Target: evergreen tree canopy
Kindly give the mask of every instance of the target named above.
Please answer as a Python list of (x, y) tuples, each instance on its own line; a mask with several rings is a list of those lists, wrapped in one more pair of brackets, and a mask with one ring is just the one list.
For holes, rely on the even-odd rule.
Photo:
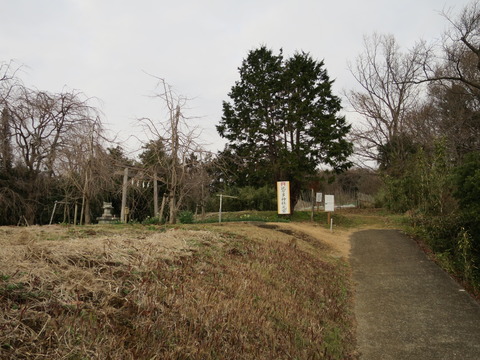
[(338, 172), (347, 169), (351, 164), (348, 158), (352, 151), (352, 145), (345, 139), (350, 129), (344, 117), (337, 115), (341, 108), (340, 99), (332, 94), (332, 82), (329, 78), (323, 62), (314, 60), (308, 53), (300, 52), (285, 60), (281, 50), (277, 56), (265, 47), (250, 51), (239, 69), (241, 79), (234, 84), (229, 95), (231, 102), (223, 102), (223, 117), (217, 129), (220, 135), (229, 141), (225, 152), (239, 159), (238, 170), (238, 184), (255, 186), (272, 185), (276, 181), (291, 181), (292, 206), (295, 204), (302, 186), (308, 177), (315, 175), (320, 164), (325, 164)]

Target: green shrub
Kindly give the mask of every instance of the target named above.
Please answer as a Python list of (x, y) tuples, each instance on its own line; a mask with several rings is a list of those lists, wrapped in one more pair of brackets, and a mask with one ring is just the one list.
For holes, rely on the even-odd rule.
[(151, 217), (147, 216), (142, 222), (143, 225), (160, 225), (161, 223), (160, 219), (157, 217)]
[(454, 269), (455, 274), (463, 279), (476, 289), (480, 289), (480, 201), (480, 152), (475, 152), (468, 154), (455, 165), (449, 155), (444, 141), (440, 139), (434, 143), (432, 148), (420, 149), (414, 154), (404, 159), (402, 171), (395, 174), (384, 173), (384, 186), (378, 200), (391, 210), (397, 212), (409, 212), (416, 232), (429, 246), (449, 269)]
[(416, 210), (421, 212), (428, 216), (446, 215), (454, 209), (455, 202), (452, 198), (451, 191), (451, 165), (448, 161), (445, 144), (443, 139), (439, 139), (434, 142), (433, 148), (426, 151), (419, 149), (415, 154), (411, 155), (404, 160), (403, 168), (402, 172), (392, 175), (387, 172), (384, 176), (383, 202), (388, 209), (395, 212), (405, 212), (410, 210)]
[(478, 199), (480, 199), (480, 152), (473, 152), (466, 156), (462, 164), (455, 169), (454, 176), (455, 189), (454, 196), (458, 201), (461, 215), (460, 222), (462, 238), (464, 245), (460, 252), (464, 258), (465, 243), (464, 239), (468, 239), (469, 248), (470, 266), (472, 268), (467, 271), (478, 272), (480, 268), (480, 203)]
[(443, 253), (447, 252), (453, 254), (457, 246), (456, 241), (458, 233), (458, 217), (452, 215), (450, 216), (418, 216), (416, 219), (421, 227), (422, 226), (428, 238), (426, 239), (428, 244), (433, 251), (437, 253)]
[(194, 214), (190, 211), (180, 211), (178, 215), (178, 220), (183, 224), (190, 224), (194, 223)]

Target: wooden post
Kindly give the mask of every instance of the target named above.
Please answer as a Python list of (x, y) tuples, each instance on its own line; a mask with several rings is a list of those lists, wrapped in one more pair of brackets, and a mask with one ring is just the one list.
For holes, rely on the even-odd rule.
[(70, 204), (68, 204), (67, 213), (67, 221), (69, 225), (71, 222), (71, 211)]
[(205, 218), (205, 206), (204, 189), (204, 184), (202, 180), (201, 191), (201, 219), (204, 220)]
[(79, 221), (79, 225), (82, 225), (84, 211), (85, 197), (83, 194), (82, 199), (81, 208)]
[(127, 166), (124, 170), (123, 184), (122, 189), (122, 199), (121, 212), (120, 221), (122, 222), (126, 222), (126, 216), (125, 212), (127, 196), (128, 182), (128, 170)]
[(331, 212), (327, 212), (327, 224), (330, 225), (331, 221)]
[(220, 197), (219, 215), (219, 223), (221, 223), (222, 219), (222, 209), (223, 197), (230, 198), (237, 198), (239, 197), (226, 195), (220, 194), (216, 196), (218, 196), (219, 197)]
[(55, 201), (53, 210), (51, 216), (49, 224), (50, 226), (52, 223), (53, 219), (55, 211), (56, 211), (57, 201)]
[(159, 222), (161, 223), (163, 219), (164, 210), (166, 199), (167, 197), (165, 193), (164, 193), (162, 198), (162, 202), (160, 211), (159, 216)]
[(157, 174), (155, 171), (154, 175), (153, 180), (154, 206), (154, 217), (158, 217), (158, 189), (157, 178)]
[(78, 206), (77, 202), (75, 200), (74, 216), (74, 226), (78, 225), (77, 224), (77, 220)]
[(220, 196), (219, 214), (219, 223), (221, 223), (222, 217), (222, 202), (223, 196), (222, 194), (218, 195)]
[(311, 220), (313, 223), (314, 219), (315, 202), (315, 195), (313, 187), (311, 190)]
[(169, 221), (168, 219), (169, 224), (176, 224), (176, 217), (177, 213), (176, 208), (176, 200), (175, 196), (176, 192), (176, 188), (174, 187), (172, 192), (170, 192), (169, 197)]

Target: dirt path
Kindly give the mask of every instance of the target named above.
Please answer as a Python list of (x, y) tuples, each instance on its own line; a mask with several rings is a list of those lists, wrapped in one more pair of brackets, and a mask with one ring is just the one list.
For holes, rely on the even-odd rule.
[(348, 258), (350, 253), (351, 248), (350, 237), (353, 231), (341, 230), (335, 229), (333, 232), (317, 224), (311, 223), (275, 223), (278, 227), (304, 233), (315, 238), (328, 245), (332, 254), (341, 257)]
[(395, 230), (366, 230), (354, 233), (351, 240), (352, 244), (351, 261), (356, 289), (355, 312), (358, 324), (357, 334), (359, 350), (362, 355), (361, 359), (375, 360), (402, 359), (463, 359), (480, 359), (480, 306), (455, 282), (420, 250), (414, 241)]

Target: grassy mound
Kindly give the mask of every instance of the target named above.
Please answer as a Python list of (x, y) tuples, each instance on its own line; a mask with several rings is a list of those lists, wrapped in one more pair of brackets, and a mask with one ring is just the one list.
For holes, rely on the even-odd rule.
[(194, 226), (171, 229), (149, 227), (99, 226), (75, 228), (59, 227), (4, 228), (0, 229), (0, 301), (2, 312), (0, 319), (0, 355), (2, 359), (296, 359), (346, 359), (354, 357), (354, 344), (349, 285), (348, 267), (341, 261), (327, 258), (318, 243), (250, 224), (232, 224), (221, 226)]

